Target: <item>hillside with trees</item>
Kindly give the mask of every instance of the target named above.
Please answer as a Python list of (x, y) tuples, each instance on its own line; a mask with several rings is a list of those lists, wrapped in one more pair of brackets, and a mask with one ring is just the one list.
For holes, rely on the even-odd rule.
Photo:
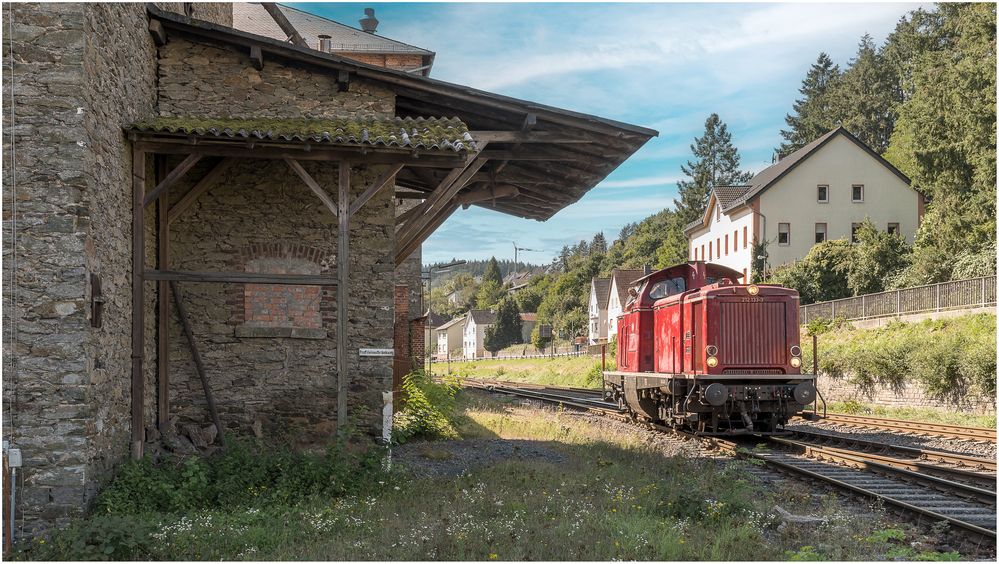
[[(841, 124), (911, 178), (913, 187), (927, 196), (926, 211), (913, 246), (866, 223), (859, 231), (856, 245), (840, 239), (815, 245), (802, 261), (764, 273), (762, 259), (754, 264), (753, 279), (784, 284), (801, 292), (802, 304), (891, 289), (995, 273), (996, 161), (996, 9), (994, 4), (942, 4), (928, 10), (918, 9), (905, 15), (883, 45), (876, 45), (870, 36), (860, 38), (855, 56), (842, 68), (823, 52), (808, 71), (781, 134), (780, 154), (788, 154)], [(595, 276), (608, 276), (614, 268), (664, 267), (687, 260), (687, 241), (682, 228), (704, 214), (711, 187), (745, 182), (751, 174), (741, 169), (738, 149), (720, 116), (711, 113), (705, 121), (704, 131), (690, 146), (692, 158), (680, 168), (683, 174), (673, 206), (623, 227), (611, 243), (604, 232), (565, 248), (515, 296), (520, 311), (538, 311), (534, 345), (544, 346), (538, 330), (543, 323), (553, 326), (557, 339), (569, 339), (586, 331), (590, 280)], [(466, 304), (481, 304), (492, 297), (472, 292), (464, 298)], [(765, 255), (768, 240), (754, 246), (754, 256)], [(484, 274), (486, 264), (473, 268)]]

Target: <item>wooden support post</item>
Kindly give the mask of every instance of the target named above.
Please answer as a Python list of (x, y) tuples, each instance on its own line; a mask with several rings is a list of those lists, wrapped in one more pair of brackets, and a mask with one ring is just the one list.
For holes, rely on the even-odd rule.
[(178, 283), (170, 280), (169, 284), (172, 291), (184, 332), (188, 340), (195, 366), (202, 384), (210, 416), (217, 429), (219, 444), (224, 448), (226, 444), (224, 432), (203, 363), (191, 326), (190, 322)]
[(349, 161), (339, 161), (339, 176), (338, 203), (339, 207), (338, 220), (337, 285), (337, 351), (336, 355), (337, 375), (337, 434), (344, 439), (347, 424), (348, 356), (348, 321), (349, 269), (349, 203), (351, 174)]
[(250, 47), (250, 60), (253, 67), (258, 70), (262, 70), (264, 65), (263, 56), (260, 47), (255, 45)]
[(349, 208), (349, 215), (353, 216), (368, 201), (379, 191), (389, 184), (394, 182), (395, 175), (403, 168), (404, 164), (397, 164), (389, 167), (387, 171), (377, 178), (373, 184), (365, 190)]
[(140, 460), (143, 456), (144, 436), (143, 412), (144, 402), (143, 348), (144, 310), (143, 274), (144, 268), (144, 209), (146, 156), (144, 152), (133, 150), (132, 169), (133, 188), (132, 247), (132, 321), (131, 346), (131, 458)]
[[(157, 284), (157, 396), (157, 427), (161, 433), (165, 430), (169, 420), (169, 337), (170, 301), (168, 283), (160, 280)], [(169, 188), (160, 195), (157, 207), (157, 258), (158, 270), (169, 270)], [(161, 179), (164, 171), (163, 157), (157, 157), (157, 180)]]

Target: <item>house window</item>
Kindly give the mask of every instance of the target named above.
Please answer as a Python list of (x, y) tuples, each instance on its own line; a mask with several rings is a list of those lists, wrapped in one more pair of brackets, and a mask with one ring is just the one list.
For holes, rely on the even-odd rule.
[(747, 248), (748, 244), (748, 226), (744, 226), (743, 231), (743, 249)]
[(702, 243), (700, 250), (700, 256), (702, 261), (704, 260), (705, 254), (705, 248), (703, 244)]
[(720, 206), (715, 205), (716, 215), (716, 220), (720, 220)]
[(864, 202), (864, 185), (860, 184), (852, 185), (852, 202)]
[(713, 260), (713, 243), (709, 241), (708, 246), (708, 261)]
[(857, 243), (858, 239), (857, 235), (861, 225), (860, 223), (851, 223), (851, 240), (853, 243)]
[(820, 203), (829, 203), (829, 185), (817, 185), (817, 201)]
[(786, 246), (790, 245), (790, 223), (779, 223), (778, 230), (778, 245), (782, 246)]
[(725, 242), (724, 248), (725, 256), (727, 256), (729, 251), (729, 237), (727, 233), (724, 238)]
[(827, 223), (815, 223), (815, 243), (821, 243), (827, 240)]
[(887, 232), (892, 235), (900, 235), (900, 230), (899, 223), (888, 223), (888, 227)]
[(721, 237), (716, 238), (716, 254), (718, 255), (719, 259), (722, 255)]
[(733, 231), (733, 252), (735, 252), (738, 248), (738, 230)]

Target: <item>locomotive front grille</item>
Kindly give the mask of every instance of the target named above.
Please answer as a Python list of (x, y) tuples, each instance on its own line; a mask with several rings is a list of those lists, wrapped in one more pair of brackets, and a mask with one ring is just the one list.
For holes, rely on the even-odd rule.
[(731, 368), (723, 370), (723, 374), (767, 375), (773, 375), (784, 374), (784, 369), (752, 369)]
[(786, 320), (785, 303), (760, 301), (744, 302), (720, 301), (719, 328), (719, 361), (724, 366), (783, 366), (787, 361)]

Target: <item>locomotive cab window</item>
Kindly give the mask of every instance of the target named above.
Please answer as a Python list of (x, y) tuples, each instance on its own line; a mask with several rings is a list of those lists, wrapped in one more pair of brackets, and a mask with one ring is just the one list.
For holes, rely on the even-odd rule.
[(650, 290), (649, 295), (650, 298), (656, 300), (686, 291), (686, 283), (684, 277), (677, 277), (661, 281), (654, 284)]

